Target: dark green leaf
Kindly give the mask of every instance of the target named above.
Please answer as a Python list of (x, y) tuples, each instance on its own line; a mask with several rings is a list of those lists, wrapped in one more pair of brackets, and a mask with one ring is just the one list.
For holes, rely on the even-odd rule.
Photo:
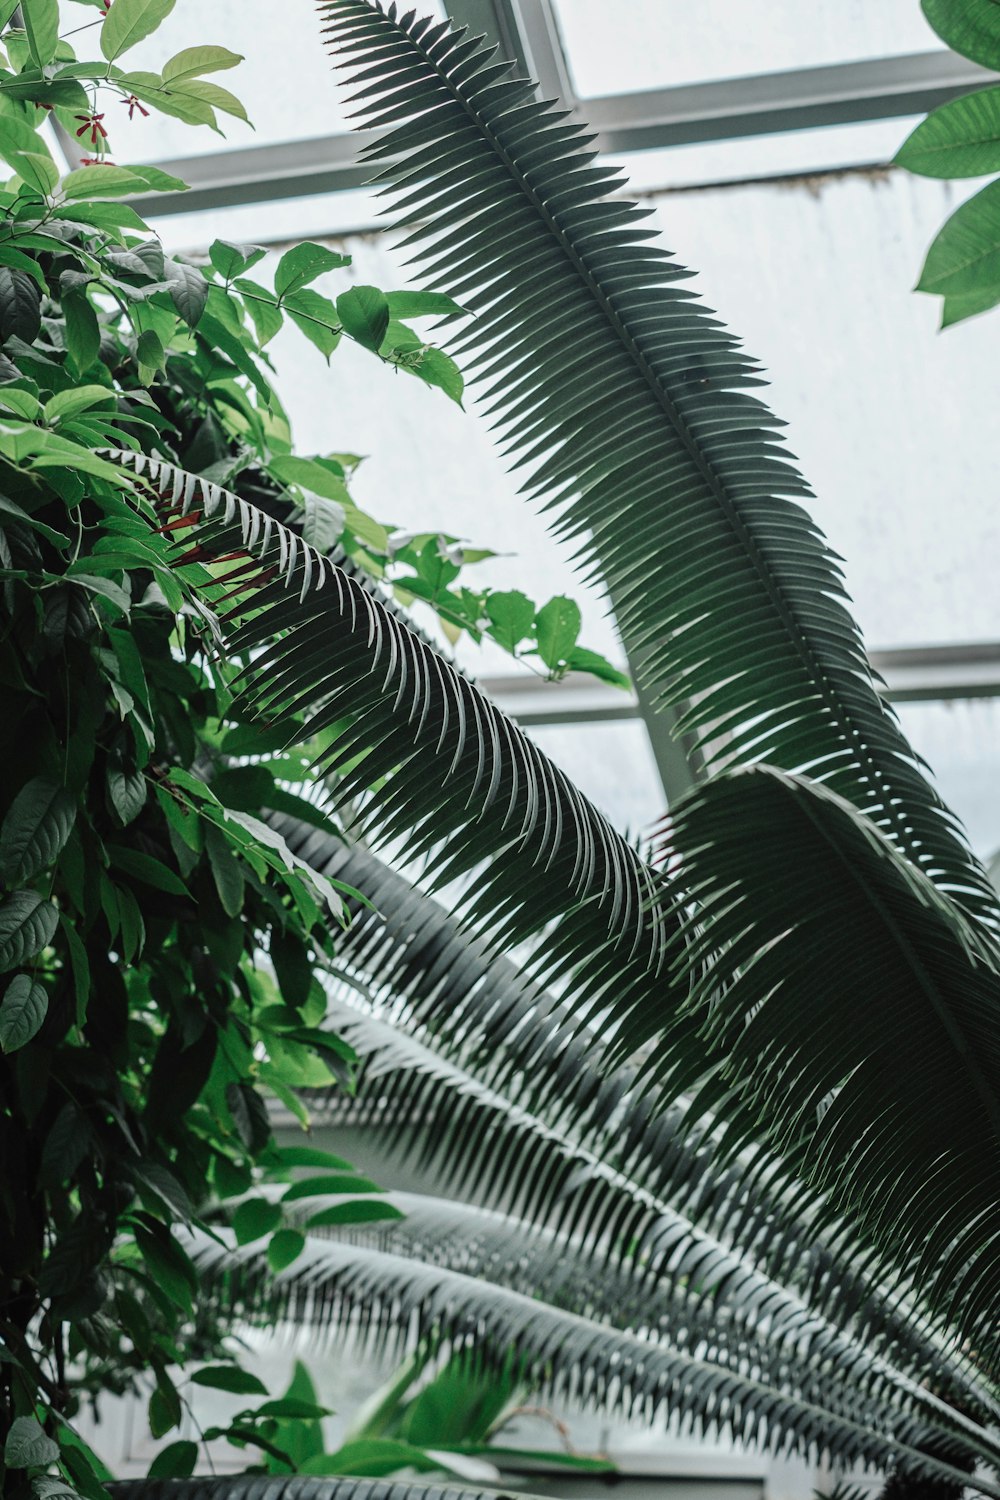
[(267, 1388), (258, 1377), (234, 1365), (214, 1365), (204, 1367), (192, 1373), (190, 1380), (196, 1385), (240, 1395), (268, 1395)]
[(383, 293), (373, 286), (356, 286), (337, 297), (336, 309), (345, 333), (363, 346), (373, 351), (378, 351), (386, 334), (390, 316), (388, 303)]
[(535, 618), (535, 604), (526, 596), (517, 590), (489, 592), (485, 601), (485, 610), (492, 626), (490, 633), (505, 650), (513, 654), (520, 642), (531, 635)]
[(341, 268), (349, 264), (349, 258), (324, 246), (311, 242), (302, 242), (281, 256), (275, 274), (275, 291), (279, 298), (295, 292), (328, 271)]
[(542, 661), (552, 670), (561, 665), (575, 646), (581, 626), (581, 616), (579, 606), (566, 596), (555, 596), (538, 612), (535, 623), (535, 636)]
[(988, 184), (958, 208), (946, 222), (931, 245), (917, 286), (918, 290), (950, 296), (957, 295), (985, 294), (994, 290), (1000, 291), (1000, 180)]
[(238, 1243), (245, 1244), (271, 1233), (281, 1221), (282, 1213), (280, 1205), (261, 1199), (250, 1199), (240, 1204), (233, 1214), (232, 1225)]
[(0, 1003), (0, 1051), (9, 1054), (24, 1046), (36, 1035), (44, 1021), (48, 1006), (48, 994), (44, 986), (32, 980), (28, 974), (18, 974), (9, 984)]
[(15, 968), (41, 951), (50, 941), (57, 927), (59, 918), (58, 909), (50, 902), (45, 901), (33, 890), (14, 891), (0, 903), (0, 973)]
[(31, 345), (37, 336), (41, 326), (40, 293), (37, 282), (33, 277), (18, 269), (7, 265), (0, 265), (0, 344), (12, 337), (19, 338)]
[(267, 1254), (270, 1267), (276, 1273), (282, 1271), (298, 1257), (305, 1245), (305, 1235), (295, 1229), (282, 1229), (273, 1234), (269, 1242)]
[(953, 50), (994, 71), (1000, 70), (1000, 14), (995, 0), (922, 0), (922, 9), (928, 21), (938, 35)]
[(55, 55), (59, 34), (59, 0), (21, 0), (21, 12), (32, 58), (40, 69), (50, 62)]
[(186, 887), (176, 874), (161, 861), (138, 850), (119, 845), (109, 845), (107, 851), (112, 866), (120, 870), (127, 876), (166, 893), (184, 897), (189, 895)]
[(111, 62), (155, 31), (160, 24), (173, 9), (175, 0), (113, 0), (101, 28), (100, 43), (102, 55)]
[(21, 1416), (12, 1421), (4, 1447), (4, 1460), (8, 1468), (21, 1469), (38, 1465), (46, 1465), (59, 1458), (59, 1447), (45, 1432), (38, 1421), (33, 1416)]
[(192, 1475), (198, 1459), (198, 1444), (189, 1440), (179, 1440), (169, 1445), (158, 1453), (150, 1465), (147, 1476), (151, 1479), (161, 1478), (186, 1478)]
[(76, 801), (66, 789), (46, 778), (35, 778), (24, 786), (12, 803), (0, 829), (0, 877), (9, 886), (29, 881), (53, 863), (68, 839), (76, 817)]
[(982, 175), (1000, 170), (1000, 86), (963, 95), (938, 107), (912, 132), (896, 155), (896, 162), (911, 172), (931, 177), (954, 178)]

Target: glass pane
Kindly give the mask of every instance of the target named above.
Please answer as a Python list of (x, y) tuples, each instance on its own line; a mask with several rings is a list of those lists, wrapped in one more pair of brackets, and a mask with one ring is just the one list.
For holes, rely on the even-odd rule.
[(1000, 851), (1000, 702), (991, 698), (945, 702), (918, 702), (896, 705), (901, 723), (910, 740), (931, 766), (935, 784), (944, 800), (964, 822), (974, 848), (985, 861)]
[[(228, 115), (219, 116), (225, 139), (205, 127), (192, 127), (158, 112), (145, 119), (136, 114), (128, 137), (120, 129), (112, 141), (122, 160), (154, 161), (218, 151), (230, 147), (293, 141), (350, 129), (341, 85), (322, 37), (321, 19), (315, 7), (302, 1), (276, 6), (274, 0), (212, 0), (199, 19), (190, 5), (178, 5), (153, 35), (129, 51), (124, 61), (131, 70), (160, 70), (170, 55), (190, 45), (196, 20), (198, 42), (223, 45), (245, 57), (238, 67), (210, 77), (241, 99), (254, 128)], [(422, 10), (443, 15), (442, 0), (422, 0)]]
[(611, 22), (606, 0), (553, 0), (576, 92), (581, 97), (627, 92), (935, 49), (941, 45), (912, 0), (814, 0), (697, 0), (633, 0), (615, 7)]

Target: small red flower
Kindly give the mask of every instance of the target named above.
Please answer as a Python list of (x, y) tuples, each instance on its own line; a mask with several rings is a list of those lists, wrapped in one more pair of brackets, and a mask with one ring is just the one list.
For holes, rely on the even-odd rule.
[(149, 111), (142, 106), (137, 96), (133, 94), (129, 94), (119, 102), (128, 106), (129, 120), (133, 119), (134, 112), (137, 108), (143, 117), (148, 117)]
[(78, 139), (89, 131), (91, 145), (96, 147), (99, 138), (107, 140), (107, 132), (102, 123), (104, 116), (103, 112), (86, 115), (76, 115), (75, 119), (82, 123), (75, 133)]
[(89, 167), (94, 166), (113, 166), (116, 164), (103, 156), (96, 158), (80, 158), (81, 166)]

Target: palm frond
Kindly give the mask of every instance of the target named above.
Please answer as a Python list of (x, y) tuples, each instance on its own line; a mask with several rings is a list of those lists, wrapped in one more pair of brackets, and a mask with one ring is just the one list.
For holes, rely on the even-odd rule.
[[(354, 1007), (342, 1013), (366, 1065), (358, 1097), (341, 1108), (354, 1127), (376, 1134), (397, 1153), (441, 1173), (453, 1188), (502, 1202), (511, 1182), (527, 1190), (518, 1210), (546, 1223), (570, 1219), (581, 1195), (594, 1193), (596, 1225), (598, 1201), (610, 1215), (603, 1227), (645, 1264), (647, 1292), (659, 1275), (671, 1278), (713, 1265), (739, 1305), (770, 1319), (775, 1340), (798, 1338), (804, 1320), (818, 1348), (840, 1333), (918, 1378), (933, 1368), (937, 1390), (966, 1409), (997, 1410), (975, 1368), (927, 1324), (915, 1289), (843, 1225), (826, 1234), (801, 1185), (789, 1182), (788, 1165), (755, 1145), (726, 1166), (717, 1147), (722, 1126), (682, 1100), (657, 1114), (633, 1068), (609, 1066), (610, 1043), (598, 1033), (581, 1038), (571, 1006), (525, 981), (511, 960), (486, 952), (448, 912), (369, 852), (281, 816), (276, 825), (290, 847), (316, 869), (363, 892), (371, 904), (357, 908), (339, 946), (339, 964), (362, 981), (375, 1013), (369, 1022), (359, 1021)], [(611, 1170), (621, 1206), (669, 1205), (671, 1217), (658, 1218), (655, 1210), (618, 1224), (601, 1183), (583, 1164), (593, 1159)], [(724, 1271), (713, 1261), (721, 1243), (730, 1255)], [(567, 1154), (564, 1171), (554, 1163), (555, 1140)]]
[(245, 1475), (205, 1476), (188, 1479), (136, 1479), (111, 1483), (106, 1487), (115, 1500), (542, 1500), (518, 1490), (516, 1494), (490, 1489), (471, 1489), (452, 1484), (444, 1486), (410, 1480), (362, 1479), (347, 1477), (323, 1478), (287, 1475)]
[(997, 919), (996, 895), (874, 685), (834, 556), (799, 502), (811, 493), (782, 445), (779, 422), (750, 390), (762, 384), (759, 368), (693, 293), (678, 284), (689, 275), (637, 225), (646, 212), (613, 196), (623, 185), (615, 170), (597, 165), (584, 128), (534, 101), (532, 84), (514, 78), (492, 50), (460, 30), (362, 0), (320, 0), (336, 61), (357, 85), (358, 123), (382, 134), (366, 155), (381, 164), (397, 227), (411, 230), (424, 283), (445, 289), (475, 316), (456, 349), (483, 392), (508, 450), (532, 470), (524, 488), (557, 512), (555, 525), (606, 582), (626, 637), (637, 645), (649, 685), (666, 702), (688, 704), (679, 727), (696, 734), (709, 766), (760, 759), (819, 777), (869, 814), (911, 859), (973, 911)]
[[(112, 456), (136, 475), (154, 497), (165, 527), (186, 538), (178, 563), (236, 561), (229, 573), (216, 577), (202, 569), (197, 578), (198, 593), (216, 610), (229, 603), (223, 622), (225, 649), (248, 660), (241, 699), (246, 710), (268, 723), (289, 722), (289, 738), (331, 737), (319, 769), (339, 768), (338, 798), (363, 797), (363, 825), (382, 842), (405, 836), (407, 853), (415, 858), (435, 853), (435, 880), (443, 885), (477, 870), (464, 899), (470, 919), (488, 929), (491, 942), (501, 945), (526, 938), (555, 918), (571, 912), (559, 960), (568, 975), (586, 958), (594, 964), (593, 996), (614, 972), (631, 971), (646, 993), (664, 1002), (663, 964), (676, 922), (664, 881), (521, 730), (365, 588), (286, 526), (231, 492), (144, 454), (121, 451)], [(292, 725), (304, 713), (305, 727)]]
[[(229, 1311), (245, 1312), (250, 1320), (282, 1321), (310, 1331), (310, 1339), (347, 1328), (383, 1349), (425, 1340), (467, 1352), (482, 1364), (514, 1362), (531, 1388), (576, 1403), (614, 1409), (650, 1423), (667, 1412), (705, 1432), (728, 1432), (739, 1442), (757, 1441), (766, 1431), (769, 1444), (849, 1463), (865, 1463), (953, 1479), (969, 1475), (950, 1462), (969, 1458), (970, 1444), (957, 1415), (949, 1427), (901, 1413), (894, 1405), (881, 1411), (869, 1405), (852, 1417), (819, 1406), (804, 1397), (709, 1359), (692, 1357), (665, 1345), (446, 1268), (411, 1261), (378, 1249), (309, 1238), (295, 1264), (272, 1278), (264, 1251), (253, 1246), (224, 1246), (197, 1231), (187, 1243), (205, 1287), (215, 1288)], [(984, 1433), (970, 1449), (996, 1467), (1000, 1456)], [(1000, 1499), (1000, 1485), (985, 1477), (977, 1481), (982, 1493)], [(937, 1458), (919, 1451), (928, 1440), (934, 1442)]]
[(421, 1264), (447, 1269), (641, 1336), (683, 1354), (719, 1364), (781, 1389), (848, 1420), (869, 1419), (877, 1409), (886, 1425), (898, 1417), (920, 1417), (949, 1434), (963, 1434), (974, 1450), (994, 1460), (1000, 1452), (985, 1439), (982, 1426), (848, 1337), (831, 1337), (818, 1320), (801, 1311), (795, 1327), (788, 1327), (787, 1312), (774, 1297), (766, 1305), (712, 1288), (715, 1271), (706, 1255), (696, 1270), (683, 1266), (670, 1276), (652, 1279), (636, 1259), (624, 1256), (612, 1261), (583, 1241), (471, 1204), (413, 1193), (388, 1193), (382, 1199), (403, 1214), (403, 1218), (354, 1224), (323, 1224), (328, 1208), (343, 1214), (346, 1198), (326, 1195), (289, 1202), (284, 1215), (314, 1236), (380, 1249)]
[[(746, 1128), (770, 1142), (828, 1191), (832, 1202), (879, 1244), (912, 1261), (914, 1277), (966, 1336), (982, 1366), (995, 1365), (998, 1349), (995, 1310), (1000, 1284), (1000, 1223), (995, 1212), (1000, 1182), (1000, 960), (992, 942), (863, 815), (827, 788), (759, 766), (710, 781), (677, 810), (672, 839), (684, 853), (683, 877), (701, 924), (678, 954), (678, 968), (693, 980), (689, 1013), (740, 1099)], [(668, 1033), (657, 1065), (671, 1089), (696, 1085), (704, 1064), (672, 1046)]]

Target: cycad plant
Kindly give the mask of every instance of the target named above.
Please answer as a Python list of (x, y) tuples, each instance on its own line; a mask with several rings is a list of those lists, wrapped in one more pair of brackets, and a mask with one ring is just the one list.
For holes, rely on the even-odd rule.
[[(340, 951), (327, 1021), (363, 1058), (358, 1102), (329, 1104), (438, 1169), (441, 1197), (373, 1195), (363, 1217), (346, 1178), (291, 1184), (281, 1202), (287, 1232), (307, 1231), (299, 1252), (278, 1275), (256, 1240), (190, 1232), (200, 1290), (228, 1315), (449, 1350), (546, 1392), (878, 1468), (917, 1494), (1000, 1493), (997, 1393), (1000, 915), (993, 889), (877, 691), (832, 556), (801, 504), (809, 495), (758, 395), (759, 370), (683, 283), (686, 273), (655, 243), (576, 123), (554, 113), (481, 42), (449, 26), (357, 0), (322, 0), (329, 43), (348, 76), (395, 214), (428, 279), (470, 314), (455, 346), (534, 496), (612, 594), (653, 696), (697, 743), (707, 778), (672, 814), (654, 860), (643, 859), (514, 725), (422, 638), (374, 584), (242, 494), (166, 461), (162, 444), (105, 456), (135, 487), (163, 536), (180, 537), (174, 575), (196, 600), (219, 649), (244, 663), (238, 711), (282, 737), (323, 746), (316, 769), (352, 808), (363, 848), (271, 811), (283, 850), (360, 895)], [(183, 1481), (170, 1494), (195, 1495), (394, 1497), (392, 1485), (275, 1478)], [(386, 330), (379, 302), (358, 290), (354, 336), (376, 349)], [(424, 872), (416, 886), (378, 860), (382, 845)]]
[(758, 368), (684, 284), (687, 273), (653, 242), (579, 125), (554, 112), (482, 42), (441, 23), (356, 0), (324, 0), (327, 38), (376, 143), (369, 151), (424, 278), (471, 314), (454, 346), (533, 495), (611, 592), (654, 696), (698, 743), (708, 778), (672, 815), (655, 865), (641, 860), (509, 722), (373, 598), (235, 500), (146, 468), (164, 501), (199, 518), (205, 543), (258, 562), (226, 627), (229, 647), (248, 656), (247, 701), (271, 722), (305, 711), (311, 732), (338, 726), (322, 770), (340, 772), (340, 795), (362, 795), (369, 842), (401, 842), (458, 911), (448, 913), (365, 852), (286, 824), (282, 832), (307, 860), (366, 895), (340, 951), (353, 986), (337, 999), (336, 1023), (366, 1061), (354, 1121), (437, 1166), (452, 1198), (396, 1199), (399, 1212), (359, 1227), (321, 1181), (292, 1191), (286, 1211), (311, 1229), (302, 1257), (273, 1281), (258, 1250), (198, 1241), (195, 1258), (221, 1303), (246, 1315), (441, 1342), (499, 1365), (513, 1357), (528, 1384), (571, 1397), (879, 1467), (923, 1495), (952, 1493), (975, 1468), (978, 1492), (1000, 1495), (996, 1438), (1000, 957), (996, 895), (873, 681), (834, 560), (802, 504), (809, 494), (758, 394)]

